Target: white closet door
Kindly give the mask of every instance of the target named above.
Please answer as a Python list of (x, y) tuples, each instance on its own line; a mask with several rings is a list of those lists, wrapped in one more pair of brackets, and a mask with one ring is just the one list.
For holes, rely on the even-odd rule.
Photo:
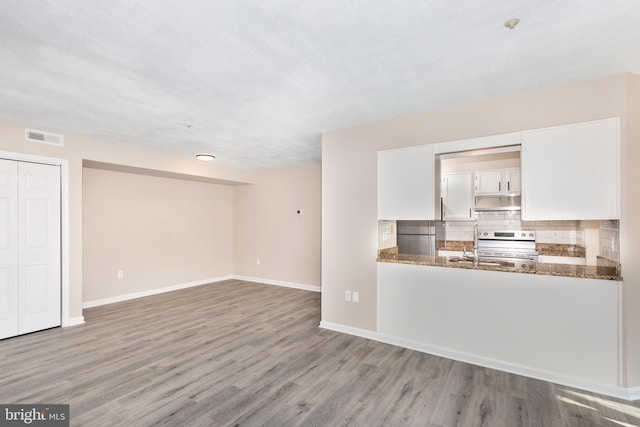
[(18, 172), (18, 163), (15, 161), (0, 159), (0, 339), (13, 336), (18, 334), (18, 232), (17, 200), (18, 188), (17, 178)]
[(60, 170), (58, 166), (20, 162), (18, 166), (18, 206), (19, 254), (18, 258), (19, 304), (18, 315), (19, 333), (25, 333), (61, 325), (61, 293), (60, 254), (61, 250), (60, 231)]

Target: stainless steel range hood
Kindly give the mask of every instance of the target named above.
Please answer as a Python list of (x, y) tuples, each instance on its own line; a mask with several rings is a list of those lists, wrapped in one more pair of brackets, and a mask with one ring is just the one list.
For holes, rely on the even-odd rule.
[(475, 211), (517, 211), (521, 210), (521, 197), (520, 193), (513, 193), (515, 194), (501, 195), (476, 195), (475, 198), (474, 207)]

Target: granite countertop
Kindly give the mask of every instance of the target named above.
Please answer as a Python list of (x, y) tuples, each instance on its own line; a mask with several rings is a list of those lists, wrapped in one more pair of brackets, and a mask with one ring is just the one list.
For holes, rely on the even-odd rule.
[(598, 261), (603, 265), (592, 266), (543, 263), (538, 263), (521, 266), (506, 262), (500, 264), (502, 265), (484, 265), (462, 264), (454, 262), (459, 257), (449, 257), (420, 255), (398, 254), (397, 247), (393, 248), (379, 250), (377, 261), (384, 262), (456, 268), (480, 270), (511, 272), (581, 278), (587, 278), (618, 281), (622, 280), (619, 265), (603, 259)]

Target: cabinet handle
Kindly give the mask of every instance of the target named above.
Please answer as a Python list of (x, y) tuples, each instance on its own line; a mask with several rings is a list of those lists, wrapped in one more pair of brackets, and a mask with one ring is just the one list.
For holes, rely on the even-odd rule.
[(501, 191), (501, 182), (499, 182), (499, 191)]
[(470, 207), (469, 212), (469, 218), (472, 218), (472, 210)]
[(509, 192), (510, 190), (510, 181), (507, 181), (507, 188)]

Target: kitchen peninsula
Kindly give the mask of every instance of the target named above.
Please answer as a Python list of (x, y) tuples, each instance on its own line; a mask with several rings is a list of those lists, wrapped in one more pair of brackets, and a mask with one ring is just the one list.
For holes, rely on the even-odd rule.
[[(323, 164), (322, 327), (409, 348), (631, 400), (640, 399), (640, 247), (636, 241), (640, 231), (640, 203), (636, 194), (640, 173), (635, 161), (640, 154), (640, 75), (626, 74), (416, 115), (323, 134)], [(497, 180), (498, 190), (519, 191), (508, 171), (521, 167), (519, 224), (510, 222), (518, 214), (506, 211), (468, 213), (476, 201), (472, 192), (466, 207), (448, 193), (445, 240), (434, 245), (438, 256), (460, 256), (464, 249), (471, 251), (473, 222), (482, 230), (534, 230), (539, 263), (597, 265), (599, 255), (621, 265), (618, 280), (600, 279), (377, 261), (378, 249), (392, 248), (402, 241), (380, 245), (380, 221), (441, 220), (442, 171), (437, 170), (436, 156), (449, 153), (520, 145), (521, 161), (487, 166), (502, 173), (482, 175), (489, 187), (480, 182), (482, 208), (503, 208), (506, 194), (490, 201)], [(391, 182), (381, 182), (380, 153), (395, 152), (425, 165), (414, 174), (400, 158), (398, 169), (389, 169), (390, 176), (410, 191), (395, 191)], [(485, 170), (471, 165), (466, 170), (444, 170), (445, 175), (471, 173), (472, 179), (449, 179), (447, 191), (459, 184), (475, 185), (473, 174)], [(588, 131), (576, 138), (565, 137), (595, 121), (616, 121), (605, 133)], [(345, 289), (359, 292), (359, 303), (346, 300)], [(384, 194), (402, 199), (384, 205)], [(415, 203), (402, 206), (404, 193)], [(596, 374), (605, 368), (607, 375)]]
[[(621, 270), (619, 260), (620, 183), (619, 178), (619, 119), (615, 118), (507, 134), (378, 152), (377, 333), (390, 342), (450, 358), (594, 390), (619, 386), (620, 364)], [(415, 225), (427, 220), (434, 231), (433, 236), (426, 232), (414, 238), (432, 239), (431, 247), (446, 251), (423, 253), (405, 252), (397, 230), (408, 223)], [(572, 176), (565, 175), (563, 165), (572, 163)], [(611, 227), (614, 237), (607, 241), (607, 227)], [(450, 241), (462, 243), (460, 248), (448, 245)], [(617, 259), (607, 258), (604, 254), (613, 254)]]

